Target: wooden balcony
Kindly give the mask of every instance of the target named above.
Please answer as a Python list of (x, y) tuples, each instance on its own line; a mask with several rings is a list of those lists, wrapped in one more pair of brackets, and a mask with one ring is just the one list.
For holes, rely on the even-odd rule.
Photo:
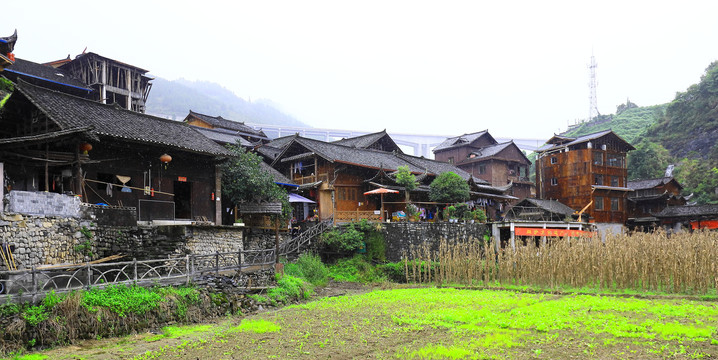
[(365, 219), (371, 222), (378, 222), (381, 220), (379, 214), (375, 214), (374, 211), (360, 211), (336, 211), (334, 215), (335, 221), (343, 223), (346, 222), (355, 222), (360, 220)]

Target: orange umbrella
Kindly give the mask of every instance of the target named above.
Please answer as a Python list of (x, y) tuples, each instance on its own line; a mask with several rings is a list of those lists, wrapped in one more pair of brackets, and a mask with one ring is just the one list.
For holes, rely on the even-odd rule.
[(389, 193), (400, 193), (398, 192), (400, 191), (383, 188), (378, 188), (373, 190), (365, 192), (364, 191), (364, 195), (367, 195), (380, 194), (381, 198), (380, 197), (381, 203), (381, 212), (380, 219), (383, 220), (384, 218), (384, 213), (383, 198), (384, 194)]

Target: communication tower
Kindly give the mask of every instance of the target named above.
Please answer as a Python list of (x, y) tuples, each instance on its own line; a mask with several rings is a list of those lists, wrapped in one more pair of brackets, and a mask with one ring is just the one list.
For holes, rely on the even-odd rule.
[(588, 121), (591, 121), (592, 119), (600, 114), (597, 107), (597, 97), (596, 90), (597, 86), (596, 73), (597, 64), (593, 53), (591, 57), (591, 62), (589, 66), (590, 75), (589, 86), (590, 93), (589, 98), (589, 117)]

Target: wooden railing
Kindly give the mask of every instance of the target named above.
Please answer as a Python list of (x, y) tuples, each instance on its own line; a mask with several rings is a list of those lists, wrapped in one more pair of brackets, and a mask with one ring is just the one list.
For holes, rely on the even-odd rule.
[(332, 226), (334, 220), (330, 218), (317, 223), (317, 224), (309, 228), (297, 236), (279, 245), (281, 246), (279, 251), (280, 255), (298, 254), (303, 246), (311, 244), (311, 241), (320, 236), (325, 231)]
[(138, 261), (134, 259), (132, 261), (48, 266), (22, 270), (8, 271), (0, 271), (0, 302), (7, 301), (10, 296), (14, 299), (35, 301), (38, 295), (42, 295), (51, 291), (64, 292), (80, 289), (89, 289), (93, 287), (102, 287), (112, 284), (133, 284), (144, 285), (161, 284), (166, 285), (188, 283), (201, 276), (210, 273), (218, 274), (224, 271), (241, 271), (270, 268), (275, 260), (274, 249), (264, 249), (197, 255), (189, 255), (182, 257)]
[(334, 216), (337, 222), (348, 222), (359, 221), (364, 219), (377, 222), (381, 220), (379, 214), (375, 214), (374, 211), (360, 211), (335, 211)]

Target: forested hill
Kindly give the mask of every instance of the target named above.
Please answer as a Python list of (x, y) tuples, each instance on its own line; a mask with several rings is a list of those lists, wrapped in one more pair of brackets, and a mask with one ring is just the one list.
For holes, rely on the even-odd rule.
[(664, 176), (667, 166), (671, 164), (675, 166), (673, 175), (684, 187), (684, 194), (695, 194), (693, 200), (700, 204), (718, 203), (718, 62), (714, 62), (706, 70), (699, 83), (691, 86), (684, 92), (679, 92), (673, 101), (667, 104), (647, 107), (637, 107), (629, 102), (619, 107), (616, 115), (601, 116), (593, 121), (578, 125), (564, 134), (571, 136), (586, 134), (610, 128), (620, 136), (635, 146), (636, 150), (629, 152), (628, 159), (629, 179), (644, 179)]
[(147, 113), (160, 116), (181, 120), (185, 118), (190, 110), (212, 116), (221, 116), (226, 119), (244, 122), (264, 124), (277, 124), (303, 127), (308, 126), (293, 117), (282, 112), (265, 99), (253, 102), (249, 102), (237, 96), (227, 89), (215, 83), (199, 81), (195, 82), (189, 81), (183, 79), (171, 81), (157, 77), (152, 83), (152, 88), (147, 103)]
[(627, 104), (618, 105), (616, 114), (598, 116), (591, 121), (575, 125), (561, 135), (571, 136), (574, 137), (606, 130), (611, 129), (629, 143), (634, 144), (642, 137), (650, 126), (656, 123), (658, 119), (662, 118), (667, 105), (658, 105), (643, 107), (639, 107), (627, 100)]

